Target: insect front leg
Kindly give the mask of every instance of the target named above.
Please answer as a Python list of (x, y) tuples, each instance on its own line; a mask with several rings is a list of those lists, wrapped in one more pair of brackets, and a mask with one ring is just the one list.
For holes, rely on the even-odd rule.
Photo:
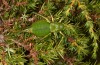
[(57, 32), (55, 32), (53, 33), (55, 38), (55, 42), (56, 42), (58, 37)]
[(34, 14), (35, 14), (43, 18), (48, 22), (50, 23), (50, 20), (46, 17), (40, 14), (34, 12)]
[(63, 40), (65, 36), (60, 30), (59, 32), (62, 36), (60, 41), (59, 44), (62, 43)]
[(59, 32), (64, 38), (65, 36), (60, 30)]

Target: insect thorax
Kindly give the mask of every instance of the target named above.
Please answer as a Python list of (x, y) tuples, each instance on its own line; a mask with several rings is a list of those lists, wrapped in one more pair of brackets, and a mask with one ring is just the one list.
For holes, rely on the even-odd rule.
[(50, 31), (53, 32), (57, 32), (61, 30), (63, 30), (64, 26), (63, 24), (59, 23), (50, 23)]

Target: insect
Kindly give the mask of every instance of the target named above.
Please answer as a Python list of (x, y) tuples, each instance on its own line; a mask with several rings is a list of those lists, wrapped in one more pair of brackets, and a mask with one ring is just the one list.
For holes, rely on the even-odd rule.
[(49, 23), (51, 22), (46, 18), (44, 16), (37, 14), (40, 16), (41, 16), (47, 20), (39, 20), (33, 23), (31, 27), (28, 29), (24, 30), (24, 31), (33, 33), (35, 35), (39, 37), (45, 36), (52, 32), (58, 32), (64, 29), (64, 25), (60, 23), (56, 22)]

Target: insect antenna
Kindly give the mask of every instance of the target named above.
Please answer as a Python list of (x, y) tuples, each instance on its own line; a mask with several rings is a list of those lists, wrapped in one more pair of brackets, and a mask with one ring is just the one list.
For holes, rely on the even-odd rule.
[(35, 12), (32, 12), (35, 14), (43, 18), (48, 22), (50, 23), (50, 20), (44, 16), (39, 14)]

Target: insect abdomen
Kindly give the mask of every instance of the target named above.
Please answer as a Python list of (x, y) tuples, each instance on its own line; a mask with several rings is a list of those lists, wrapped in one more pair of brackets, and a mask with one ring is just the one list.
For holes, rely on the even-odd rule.
[(33, 24), (32, 25), (32, 33), (37, 36), (44, 36), (50, 33), (50, 23), (49, 23), (44, 20), (39, 20), (41, 21), (38, 21)]

